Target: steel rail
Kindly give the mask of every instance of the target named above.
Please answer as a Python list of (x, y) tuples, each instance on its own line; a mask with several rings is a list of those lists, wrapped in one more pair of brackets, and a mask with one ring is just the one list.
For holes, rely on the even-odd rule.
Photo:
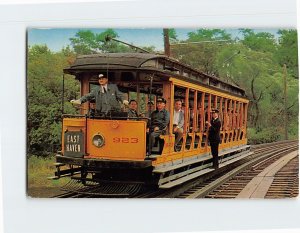
[(257, 155), (257, 152), (253, 157), (253, 159), (239, 166), (211, 182), (207, 185), (198, 189), (198, 190), (193, 192), (190, 194), (186, 196), (183, 194), (178, 197), (193, 198), (197, 198), (204, 197), (218, 187), (225, 183), (233, 177), (235, 176), (244, 170), (257, 163), (263, 164), (262, 163), (263, 160), (268, 160), (273, 159), (281, 153), (286, 154), (287, 151), (292, 151), (298, 148), (298, 144), (292, 147), (288, 144), (286, 147), (282, 147), (282, 145), (279, 147), (282, 148), (278, 150), (278, 147), (273, 147), (273, 150), (277, 150), (270, 152), (266, 153), (260, 151)]

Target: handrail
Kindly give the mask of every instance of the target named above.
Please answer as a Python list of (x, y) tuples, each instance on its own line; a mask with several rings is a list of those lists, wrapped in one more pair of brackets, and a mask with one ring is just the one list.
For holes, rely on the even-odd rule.
[(86, 115), (80, 115), (68, 114), (64, 114), (63, 113), (62, 118), (84, 118), (86, 117), (92, 119), (109, 119), (113, 120), (117, 119), (130, 120), (150, 120), (150, 118), (148, 117), (126, 117), (118, 116), (104, 115), (106, 114), (96, 116)]

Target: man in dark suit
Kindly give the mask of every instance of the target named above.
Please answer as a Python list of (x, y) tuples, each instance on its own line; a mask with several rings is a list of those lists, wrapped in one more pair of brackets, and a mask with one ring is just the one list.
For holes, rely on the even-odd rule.
[(211, 122), (206, 121), (207, 126), (209, 127), (208, 138), (208, 139), (210, 143), (212, 156), (213, 156), (213, 166), (216, 170), (217, 169), (219, 165), (218, 162), (218, 149), (220, 141), (220, 134), (221, 122), (219, 118), (219, 111), (216, 109), (212, 109), (212, 117)]
[(117, 112), (121, 111), (121, 108), (120, 103), (121, 101), (124, 105), (128, 105), (128, 101), (124, 99), (124, 94), (120, 92), (116, 84), (108, 84), (108, 77), (104, 76), (103, 74), (99, 74), (98, 77), (99, 87), (94, 89), (88, 94), (84, 96), (77, 100), (73, 100), (69, 101), (73, 104), (75, 104), (79, 105), (86, 102), (87, 101), (95, 100), (96, 102), (96, 113), (103, 113), (107, 114), (109, 112), (113, 111)]
[(156, 110), (151, 113), (151, 124), (147, 126), (149, 127), (147, 129), (147, 133), (150, 134), (149, 143), (149, 153), (151, 153), (155, 140), (156, 137), (158, 137), (166, 130), (170, 120), (170, 116), (169, 112), (165, 109), (166, 104), (166, 100), (164, 98), (160, 97), (156, 100), (157, 107)]

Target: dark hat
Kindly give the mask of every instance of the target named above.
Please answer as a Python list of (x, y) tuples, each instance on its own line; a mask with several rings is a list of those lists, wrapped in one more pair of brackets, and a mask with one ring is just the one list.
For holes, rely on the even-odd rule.
[(166, 104), (166, 100), (164, 98), (160, 97), (158, 98), (157, 98), (156, 102), (162, 102)]
[(148, 104), (154, 105), (154, 102), (152, 101), (148, 101)]
[(214, 113), (219, 113), (219, 110), (217, 109), (212, 109), (211, 112)]

